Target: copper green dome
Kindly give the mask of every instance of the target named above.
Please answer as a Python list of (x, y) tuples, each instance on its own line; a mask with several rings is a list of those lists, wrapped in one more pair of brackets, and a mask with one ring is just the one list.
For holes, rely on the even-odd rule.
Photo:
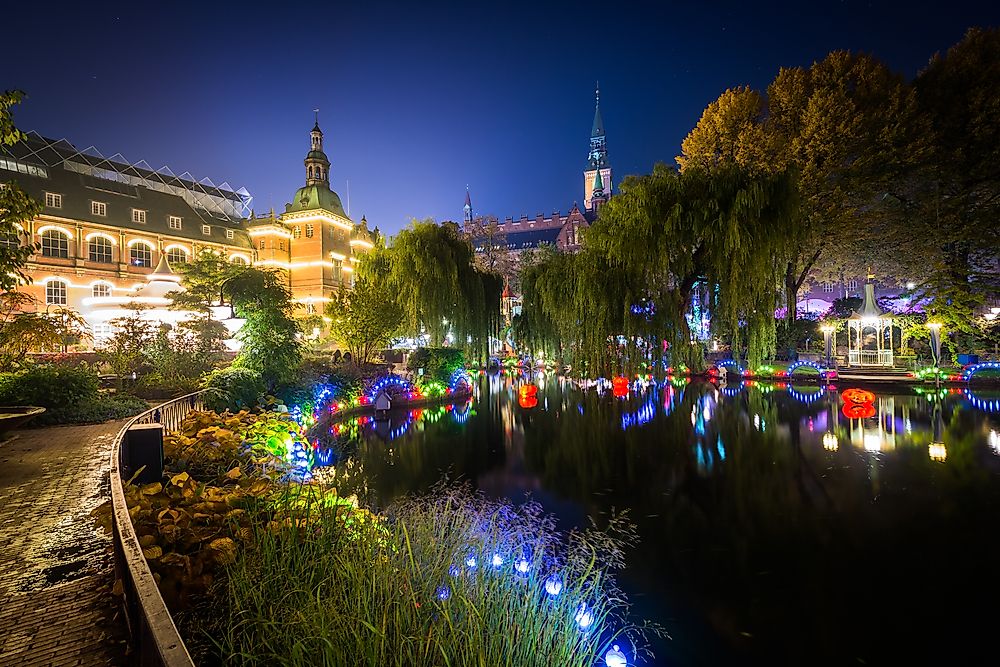
[(318, 209), (324, 209), (344, 218), (350, 220), (345, 212), (339, 196), (324, 184), (314, 184), (305, 186), (297, 190), (292, 200), (286, 207), (286, 213), (290, 213)]
[(306, 160), (321, 160), (329, 163), (327, 156), (323, 151), (319, 150), (312, 150), (307, 153)]

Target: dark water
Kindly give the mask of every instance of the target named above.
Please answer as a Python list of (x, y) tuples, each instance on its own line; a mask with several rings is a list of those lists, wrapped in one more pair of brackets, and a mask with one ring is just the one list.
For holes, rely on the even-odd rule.
[[(671, 638), (653, 641), (657, 664), (923, 664), (939, 658), (950, 664), (997, 664), (991, 652), (1000, 624), (1000, 403), (995, 392), (916, 393), (903, 387), (890, 392), (876, 387), (871, 417), (845, 417), (840, 391), (810, 386), (759, 385), (721, 389), (706, 383), (676, 383), (619, 399), (609, 393), (584, 392), (551, 375), (482, 377), (472, 404), (395, 415), (391, 423), (347, 423), (339, 430), (355, 462), (363, 466), (374, 502), (384, 505), (400, 494), (427, 489), (443, 476), (470, 480), (487, 494), (521, 500), (530, 495), (559, 517), (563, 528), (601, 519), (613, 508), (629, 510), (642, 538), (620, 580), (640, 615), (665, 626)], [(519, 404), (517, 385), (536, 383), (538, 404), (527, 409)]]

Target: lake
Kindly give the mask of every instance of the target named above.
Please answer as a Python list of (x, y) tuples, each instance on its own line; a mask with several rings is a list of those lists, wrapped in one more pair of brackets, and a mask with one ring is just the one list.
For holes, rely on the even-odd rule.
[[(583, 390), (552, 373), (481, 374), (470, 403), (394, 413), (388, 422), (359, 418), (338, 425), (336, 436), (321, 428), (364, 471), (372, 504), (383, 507), (401, 494), (427, 490), (443, 477), (469, 481), (488, 495), (521, 501), (530, 496), (559, 518), (561, 529), (601, 521), (613, 511), (627, 510), (641, 537), (619, 579), (639, 616), (660, 623), (670, 636), (654, 639), (655, 664), (686, 665), (747, 664), (897, 664), (941, 657), (957, 663), (990, 646), (1000, 620), (1000, 405), (998, 392), (868, 387), (874, 400), (857, 405), (841, 397), (847, 387), (748, 383), (729, 387), (677, 379), (618, 398), (611, 391)], [(533, 397), (518, 390), (528, 383), (538, 388)]]

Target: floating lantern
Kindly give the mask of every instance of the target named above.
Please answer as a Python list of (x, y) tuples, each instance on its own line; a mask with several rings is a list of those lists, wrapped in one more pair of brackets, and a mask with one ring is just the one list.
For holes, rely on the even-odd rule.
[(549, 595), (554, 597), (559, 595), (562, 589), (562, 582), (557, 576), (553, 575), (548, 578), (545, 583), (545, 590)]
[(627, 667), (627, 658), (624, 653), (620, 651), (619, 647), (616, 643), (605, 655), (605, 661), (606, 667)]
[(857, 388), (849, 388), (843, 392), (841, 396), (845, 403), (864, 404), (869, 404), (874, 402), (876, 398), (875, 394), (873, 392)]
[(529, 562), (525, 559), (520, 559), (515, 565), (515, 569), (518, 573), (522, 574), (526, 574), (529, 570), (530, 566)]
[(500, 568), (503, 563), (503, 558), (498, 554), (494, 554), (491, 559), (491, 563), (494, 568)]
[(613, 377), (612, 384), (614, 397), (622, 398), (628, 396), (629, 386), (628, 379), (622, 376)]

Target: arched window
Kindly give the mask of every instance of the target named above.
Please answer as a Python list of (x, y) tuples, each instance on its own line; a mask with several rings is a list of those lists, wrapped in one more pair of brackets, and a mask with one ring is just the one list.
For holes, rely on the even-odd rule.
[(130, 264), (139, 267), (152, 267), (152, 251), (150, 247), (144, 243), (134, 243), (130, 249)]
[(64, 258), (68, 258), (68, 236), (61, 231), (54, 229), (48, 229), (41, 234), (41, 241), (42, 253), (44, 257)]
[(93, 236), (88, 243), (88, 257), (91, 262), (110, 263), (113, 261), (113, 247), (111, 241), (105, 237), (101, 236)]
[(108, 297), (112, 296), (112, 286), (107, 283), (98, 282), (93, 285), (92, 290), (92, 297)]
[(305, 227), (305, 234), (307, 238), (312, 238), (314, 234), (314, 228), (312, 224), (306, 224)]
[(233, 255), (235, 256), (231, 256), (230, 260), (233, 264), (244, 265), (248, 264), (247, 260), (243, 256), (237, 255)]
[(308, 178), (312, 179), (313, 177), (313, 168), (310, 164), (307, 169), (308, 174)]
[(168, 250), (166, 254), (169, 265), (174, 265), (187, 263), (188, 259), (188, 255), (184, 249), (179, 247), (173, 247)]
[(61, 305), (65, 306), (67, 303), (67, 284), (64, 280), (54, 279), (46, 282), (46, 305)]
[(296, 225), (292, 227), (293, 238), (300, 238), (301, 236), (301, 230), (300, 226)]

